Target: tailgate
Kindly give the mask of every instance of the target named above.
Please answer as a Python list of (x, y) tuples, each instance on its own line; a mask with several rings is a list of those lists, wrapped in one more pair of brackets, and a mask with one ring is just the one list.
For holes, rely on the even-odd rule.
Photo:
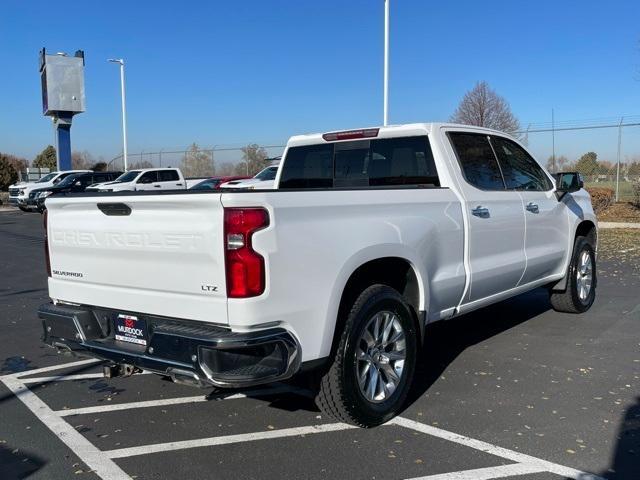
[(53, 198), (47, 200), (48, 216), (48, 236), (52, 275), (49, 281), (49, 291), (51, 298), (80, 304), (107, 307), (128, 312), (146, 313), (171, 317), (198, 320), (222, 324), (227, 324), (227, 307), (223, 242), (223, 210), (218, 193), (197, 194), (144, 195)]

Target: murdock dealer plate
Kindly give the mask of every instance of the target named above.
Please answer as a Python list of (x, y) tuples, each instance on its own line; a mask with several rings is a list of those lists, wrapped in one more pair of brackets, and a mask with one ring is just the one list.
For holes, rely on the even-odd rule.
[(115, 320), (115, 339), (119, 341), (127, 342), (145, 346), (147, 345), (147, 333), (145, 320), (139, 318), (135, 316), (123, 314), (119, 314)]

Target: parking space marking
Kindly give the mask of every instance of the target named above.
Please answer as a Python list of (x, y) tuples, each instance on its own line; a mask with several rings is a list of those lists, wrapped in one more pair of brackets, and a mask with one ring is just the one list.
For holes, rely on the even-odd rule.
[(332, 423), (328, 424), (265, 431), (216, 437), (212, 437), (190, 440), (147, 445), (103, 451), (112, 459), (170, 451), (238, 443), (306, 435), (346, 430), (359, 428), (354, 426), (342, 423)]
[(117, 464), (106, 455), (50, 408), (18, 378), (10, 376), (6, 376), (0, 379), (18, 399), (82, 461), (103, 480), (120, 480), (130, 478)]
[(206, 395), (183, 397), (125, 403), (121, 404), (105, 405), (60, 410), (54, 411), (59, 415), (64, 417), (67, 416), (100, 413), (131, 409), (155, 407), (185, 404), (189, 403), (210, 402), (225, 400), (241, 399), (253, 396), (268, 396), (283, 393), (292, 393), (304, 395), (308, 392), (295, 389), (287, 386), (284, 385), (276, 387), (250, 391), (229, 395), (210, 398)]
[[(43, 377), (37, 377), (25, 379), (20, 379), (24, 384), (43, 383), (48, 383), (62, 381), (87, 380), (92, 379), (104, 379), (104, 373), (88, 373), (84, 374), (58, 375)], [(143, 371), (134, 375), (144, 375), (152, 373), (147, 371)]]
[(522, 464), (535, 465), (540, 467), (544, 470), (552, 473), (577, 480), (606, 480), (601, 477), (582, 471), (554, 463), (478, 440), (408, 419), (401, 417), (396, 417), (387, 424), (397, 425), (456, 443)]
[(409, 480), (487, 480), (537, 473), (545, 472), (545, 469), (537, 465), (533, 465), (516, 463), (507, 465), (475, 469), (431, 475), (420, 477), (416, 477)]
[[(0, 381), (5, 384), (14, 395), (90, 468), (103, 480), (117, 480), (130, 477), (115, 463), (114, 459), (172, 451), (290, 437), (355, 429), (359, 427), (341, 423), (335, 423), (307, 426), (223, 436), (137, 446), (111, 450), (100, 450), (65, 420), (66, 416), (209, 401), (227, 400), (282, 393), (292, 393), (304, 396), (311, 395), (308, 390), (283, 384), (276, 384), (270, 388), (257, 389), (235, 394), (213, 398), (202, 395), (79, 408), (54, 411), (26, 385), (47, 381), (74, 380), (92, 378), (103, 378), (101, 373), (61, 375), (23, 379), (19, 377), (95, 363), (100, 360), (84, 360), (4, 376), (0, 377)], [(449, 441), (515, 462), (511, 464), (418, 477), (411, 480), (486, 480), (544, 472), (550, 473), (578, 480), (605, 480), (601, 477), (534, 457), (402, 417), (397, 417), (384, 425), (402, 427), (434, 437)]]
[(36, 369), (28, 370), (11, 374), (6, 375), (0, 378), (0, 379), (10, 377), (16, 378), (43, 373), (75, 367), (86, 365), (93, 363), (97, 363), (102, 362), (102, 360), (96, 359), (87, 359), (79, 361), (49, 366)]
[(59, 375), (53, 376), (41, 377), (37, 377), (25, 379), (20, 380), (25, 384), (44, 383), (48, 383), (60, 381), (86, 380), (91, 379), (97, 379), (104, 378), (104, 373), (89, 373), (85, 374)]

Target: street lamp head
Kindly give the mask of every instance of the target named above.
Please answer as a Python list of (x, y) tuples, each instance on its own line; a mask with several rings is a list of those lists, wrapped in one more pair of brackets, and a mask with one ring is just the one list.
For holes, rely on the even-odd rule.
[(122, 59), (108, 59), (108, 62), (115, 63), (117, 63), (121, 65), (124, 65), (124, 60)]

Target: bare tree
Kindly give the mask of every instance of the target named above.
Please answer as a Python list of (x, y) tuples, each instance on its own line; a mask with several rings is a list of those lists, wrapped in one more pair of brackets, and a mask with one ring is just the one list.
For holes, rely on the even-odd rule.
[(548, 171), (554, 173), (562, 171), (564, 168), (568, 166), (569, 162), (566, 156), (562, 155), (554, 158), (553, 156), (549, 156), (547, 160), (546, 166)]
[(215, 174), (215, 170), (212, 159), (211, 151), (202, 150), (196, 143), (193, 143), (184, 155), (181, 162), (181, 169), (184, 175), (188, 177), (209, 176)]
[(450, 120), (453, 122), (490, 128), (512, 134), (520, 130), (520, 123), (511, 111), (509, 105), (505, 99), (492, 90), (486, 82), (482, 81), (477, 83), (474, 88), (466, 93)]
[(78, 170), (85, 170), (95, 163), (95, 161), (91, 153), (85, 150), (81, 152), (79, 151), (73, 151), (71, 157), (72, 164), (72, 168)]

